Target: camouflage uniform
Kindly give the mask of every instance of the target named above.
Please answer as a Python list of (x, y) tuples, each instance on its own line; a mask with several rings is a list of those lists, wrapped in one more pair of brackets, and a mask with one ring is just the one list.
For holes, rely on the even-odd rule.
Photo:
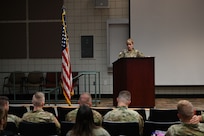
[(123, 106), (119, 106), (116, 108), (111, 111), (110, 111), (104, 115), (104, 119), (102, 120), (106, 121), (125, 122), (137, 122), (139, 123), (139, 127), (140, 135), (144, 134), (143, 133), (144, 121), (142, 116), (137, 112), (133, 110), (129, 109), (127, 108), (129, 107)]
[(139, 52), (139, 51), (134, 49), (130, 51), (129, 51), (126, 49), (125, 49), (119, 53), (119, 58), (133, 57), (145, 57), (143, 53)]
[(8, 114), (7, 118), (7, 122), (14, 122), (16, 124), (17, 128), (22, 119), (21, 118), (17, 116), (12, 114)]
[[(71, 122), (75, 122), (77, 113), (78, 112), (78, 108), (73, 110), (69, 112), (68, 112), (65, 118), (65, 120)], [(92, 109), (93, 114), (94, 122), (96, 125), (101, 126), (102, 124), (102, 115), (98, 112), (97, 111)]]
[(58, 130), (60, 129), (60, 123), (57, 121), (57, 123), (53, 121), (56, 120), (57, 120), (55, 116), (55, 115), (49, 112), (45, 111), (42, 109), (41, 110), (31, 111), (28, 112), (23, 114), (22, 120), (25, 121), (37, 123), (42, 122), (51, 122), (55, 123)]
[(201, 113), (202, 119), (201, 121), (203, 124), (204, 120), (204, 113), (202, 111)]
[[(104, 128), (100, 127), (99, 128), (93, 129), (93, 132), (94, 136), (110, 136), (110, 135)], [(72, 131), (67, 131), (69, 132), (65, 135), (68, 136), (72, 136), (71, 132), (72, 134)]]
[(168, 132), (164, 135), (167, 136), (204, 136), (204, 124), (201, 123), (197, 124), (188, 124), (182, 123), (180, 124), (173, 125), (166, 131)]

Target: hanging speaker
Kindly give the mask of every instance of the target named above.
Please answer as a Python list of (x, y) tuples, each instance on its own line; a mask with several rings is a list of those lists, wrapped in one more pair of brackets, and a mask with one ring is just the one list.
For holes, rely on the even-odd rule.
[(95, 0), (95, 8), (109, 8), (108, 4), (108, 0)]

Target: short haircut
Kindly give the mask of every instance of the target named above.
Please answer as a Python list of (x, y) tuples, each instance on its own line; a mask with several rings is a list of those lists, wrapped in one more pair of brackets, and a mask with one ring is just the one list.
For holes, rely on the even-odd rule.
[(9, 102), (9, 98), (6, 96), (0, 96), (0, 106), (4, 106)]
[(79, 101), (81, 105), (84, 104), (88, 105), (87, 104), (89, 105), (91, 102), (92, 104), (92, 98), (90, 94), (91, 93), (85, 92), (83, 92), (80, 96)]
[(36, 92), (33, 96), (32, 101), (33, 105), (36, 106), (42, 106), (43, 103), (45, 103), (45, 97), (44, 93), (40, 92)]
[(127, 38), (126, 44), (131, 44), (129, 43), (133, 44), (134, 44), (134, 43), (133, 39), (129, 38), (128, 40)]
[(191, 102), (190, 102), (186, 100), (180, 100), (177, 105), (177, 109), (179, 114), (183, 116), (184, 118), (188, 119), (192, 118), (192, 117), (194, 114), (194, 108)]
[(131, 101), (131, 93), (129, 91), (125, 90), (121, 91), (120, 90), (118, 97), (118, 99), (124, 102)]

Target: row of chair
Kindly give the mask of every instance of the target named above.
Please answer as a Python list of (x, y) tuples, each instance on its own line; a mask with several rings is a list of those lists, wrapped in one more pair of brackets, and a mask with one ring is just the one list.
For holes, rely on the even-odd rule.
[(24, 122), (20, 122), (18, 128), (14, 122), (7, 122), (7, 124), (5, 128), (5, 131), (8, 132), (13, 135), (24, 136), (56, 136), (60, 134), (55, 125), (56, 124), (49, 122), (51, 123), (40, 123)]
[[(175, 109), (153, 109), (155, 108), (147, 109), (147, 112), (146, 109), (132, 108), (132, 109), (136, 111), (142, 116), (144, 121), (148, 121), (163, 122), (174, 122), (179, 121), (179, 119), (177, 115), (177, 110)], [(66, 114), (78, 107), (76, 107), (58, 106), (44, 106), (43, 108), (44, 110), (52, 113), (57, 117), (59, 121), (64, 121), (65, 119)], [(24, 113), (28, 111), (33, 109), (33, 106), (10, 106), (9, 109), (9, 114), (14, 114), (20, 117), (22, 117)], [(109, 111), (113, 109), (112, 107), (91, 107), (95, 110), (99, 112), (103, 116)], [(195, 114), (198, 115), (202, 115), (200, 114), (204, 111), (202, 110), (196, 110)]]
[[(18, 128), (16, 127), (14, 123), (10, 122), (7, 123), (6, 130), (17, 134), (18, 133), (22, 136), (51, 136), (55, 135), (66, 136), (66, 133), (73, 128), (74, 124), (74, 123), (69, 122), (65, 121), (62, 121), (61, 124), (60, 134), (57, 130), (56, 127), (54, 123), (40, 123), (22, 122), (20, 123)], [(139, 136), (139, 124), (136, 122), (103, 122), (102, 127), (107, 130), (110, 134), (112, 136), (118, 136), (122, 135), (127, 136)], [(144, 124), (144, 128), (143, 135), (146, 136), (151, 136), (152, 132), (153, 132), (156, 130), (158, 130), (167, 131), (167, 130), (171, 125), (175, 124), (179, 124), (181, 122), (159, 122), (149, 121), (145, 121)]]
[(38, 90), (42, 90), (42, 88), (41, 88), (43, 84), (43, 73), (41, 72), (32, 72), (28, 73), (27, 77), (26, 74), (27, 73), (21, 72), (14, 72), (10, 73), (10, 75), (4, 78), (3, 89), (3, 93), (5, 93), (5, 88), (8, 88), (9, 94), (14, 90), (19, 89), (22, 91), (23, 91), (23, 89), (27, 90), (31, 87), (34, 87), (38, 89)]
[[(139, 124), (136, 122), (103, 122), (102, 125), (102, 127), (108, 131), (111, 136), (139, 136)], [(66, 133), (70, 130), (71, 130), (74, 125), (75, 124), (70, 122), (64, 121), (62, 121), (61, 124), (61, 136), (66, 136)]]
[[(180, 122), (177, 116), (177, 110), (175, 109), (168, 110), (160, 109), (149, 109), (149, 116), (147, 119), (145, 109), (134, 109), (137, 111), (143, 116), (145, 122), (144, 123), (144, 136), (150, 136), (153, 131), (158, 130), (166, 131), (170, 125), (181, 123)], [(140, 132), (137, 129), (137, 123), (123, 123), (103, 122), (103, 127), (110, 133), (114, 136), (120, 133), (122, 135), (132, 135), (132, 133), (136, 133), (133, 135), (138, 135), (136, 134)], [(63, 136), (72, 128), (74, 124), (64, 121), (65, 119), (65, 115), (70, 111), (76, 108), (77, 107), (64, 107), (56, 106), (58, 107), (51, 106), (53, 107), (48, 106), (50, 107), (44, 107), (44, 110), (51, 112), (58, 118), (61, 124), (61, 135)], [(27, 112), (27, 108), (25, 107), (19, 107), (15, 106), (15, 107), (10, 106), (9, 114), (10, 113), (12, 113), (17, 115), (21, 117), (23, 113)], [(109, 111), (113, 109), (111, 108), (110, 108), (92, 107), (103, 115)], [(196, 112), (197, 116), (201, 114), (202, 110), (197, 110)], [(32, 109), (32, 105), (28, 108)], [(55, 108), (57, 109), (57, 114), (55, 109)], [(133, 129), (128, 129), (131, 128)]]
[[(177, 115), (177, 110), (175, 109), (156, 109), (152, 108), (148, 110), (149, 114), (148, 118), (145, 109), (133, 109), (136, 111), (143, 117), (144, 121), (148, 121), (165, 122), (170, 122), (179, 121), (179, 119)], [(43, 109), (52, 113), (57, 117), (59, 121), (64, 121), (65, 117), (66, 114), (70, 111), (76, 108), (77, 107), (72, 107), (54, 106), (44, 106)], [(22, 117), (23, 114), (28, 111), (28, 109), (32, 110), (33, 106), (28, 107), (22, 106), (10, 106), (9, 111), (10, 114), (14, 114), (20, 117)], [(113, 109), (114, 108), (108, 107), (94, 107), (92, 108), (96, 110), (104, 116), (107, 112)], [(199, 115), (201, 115), (202, 110), (196, 110), (196, 114)]]
[[(72, 107), (56, 106), (44, 106), (43, 108), (44, 110), (52, 113), (57, 117), (59, 121), (64, 121), (65, 119), (66, 114), (72, 110), (73, 110), (77, 107)], [(9, 107), (9, 111), (8, 113), (10, 114), (14, 114), (20, 117), (22, 117), (25, 112), (29, 112), (28, 111), (33, 109), (33, 106), (11, 106)], [(103, 107), (105, 108), (99, 107), (93, 107), (93, 109), (98, 111), (103, 116), (109, 111), (113, 109), (114, 108), (108, 107), (110, 108)], [(136, 109), (137, 112), (142, 115), (144, 120), (146, 120), (146, 116), (145, 109)]]
[[(146, 116), (146, 113), (145, 109), (133, 109), (135, 110), (142, 116), (145, 122), (144, 123), (144, 130), (143, 132), (144, 136), (151, 136), (152, 132), (156, 130), (158, 130), (167, 131), (167, 130), (171, 125), (175, 124), (179, 124), (180, 122), (177, 116), (177, 110), (175, 109), (166, 110), (160, 109), (153, 109), (153, 108), (149, 110), (149, 117)], [(135, 136), (139, 136), (139, 124), (135, 122), (103, 122), (103, 126), (111, 135), (112, 136), (117, 136), (121, 135), (130, 136), (134, 135)], [(62, 129), (61, 132), (62, 136), (65, 136), (66, 132), (71, 129), (74, 124), (73, 123), (69, 123), (63, 120), (66, 114), (70, 109), (69, 108), (57, 107), (58, 109), (58, 116), (61, 121), (61, 125)], [(111, 108), (99, 108), (95, 107), (94, 109), (101, 113), (103, 115), (109, 111), (113, 109)], [(200, 112), (196, 112), (199, 114), (200, 114)]]
[[(24, 90), (28, 92), (29, 94), (29, 89), (36, 88), (34, 89), (42, 91), (43, 88), (54, 88), (58, 86), (60, 86), (61, 76), (61, 72), (46, 72), (45, 78), (43, 72), (34, 71), (36, 72), (30, 72), (26, 74), (25, 72), (14, 72), (10, 73), (10, 75), (4, 78), (3, 87), (3, 95), (5, 92), (5, 88), (8, 88), (9, 94), (10, 94), (12, 90), (20, 89), (22, 91)], [(76, 79), (73, 80), (74, 86), (78, 87), (78, 80)], [(77, 76), (78, 72), (73, 72), (73, 77)], [(78, 88), (77, 89), (78, 91)]]

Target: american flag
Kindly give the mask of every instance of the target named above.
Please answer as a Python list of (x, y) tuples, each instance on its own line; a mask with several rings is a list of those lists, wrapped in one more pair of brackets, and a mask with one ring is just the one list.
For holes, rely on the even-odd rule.
[(71, 96), (74, 94), (72, 82), (72, 75), (70, 59), (69, 43), (68, 38), (66, 22), (66, 13), (64, 7), (62, 10), (62, 39), (61, 43), (62, 49), (62, 72), (61, 77), (62, 81), (61, 85), (62, 87), (63, 93), (68, 104), (71, 105)]

